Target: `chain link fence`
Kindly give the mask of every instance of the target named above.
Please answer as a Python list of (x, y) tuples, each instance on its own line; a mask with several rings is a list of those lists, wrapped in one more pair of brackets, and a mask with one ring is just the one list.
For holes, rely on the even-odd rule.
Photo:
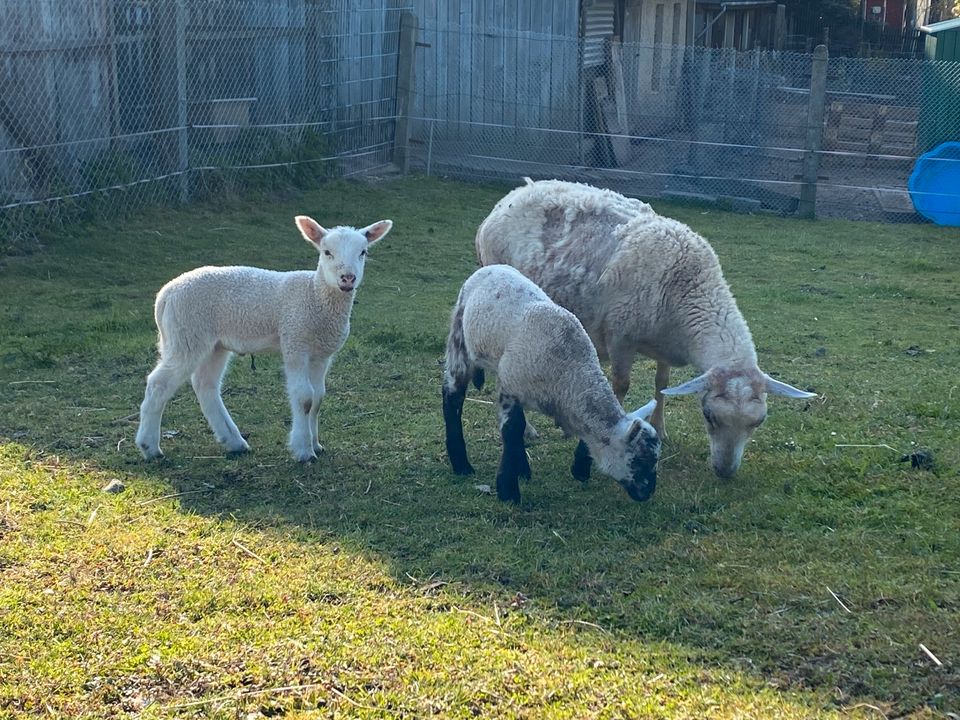
[[(604, 185), (638, 197), (715, 202), (748, 212), (803, 213), (804, 194), (815, 197), (815, 216), (905, 222), (918, 220), (906, 184), (918, 155), (947, 140), (960, 140), (960, 63), (936, 63), (914, 59), (824, 58), (822, 92), (812, 91), (815, 54), (609, 43), (599, 52), (579, 38), (421, 22), (418, 35), (416, 119), (411, 138), (418, 170), (463, 178), (516, 181), (522, 175), (565, 178)], [(812, 106), (818, 103), (824, 121), (811, 132)]]
[(531, 19), (522, 31), (505, 29), (494, 12), (441, 22), (413, 15), (423, 0), (23, 0), (0, 2), (0, 253), (32, 246), (48, 227), (77, 216), (114, 216), (147, 204), (172, 204), (259, 189), (313, 185), (331, 176), (374, 172), (395, 163), (402, 169), (473, 180), (517, 182), (522, 175), (576, 179), (642, 197), (715, 202), (749, 212), (802, 213), (858, 219), (916, 221), (906, 182), (918, 155), (946, 140), (960, 139), (960, 64), (902, 59), (816, 58), (808, 53), (719, 50), (688, 46), (626, 44), (580, 38), (575, 14), (564, 27), (558, 17), (546, 33)]
[(401, 1), (269, 0), (6, 0), (0, 4), (0, 239), (0, 248), (30, 248), (46, 228), (78, 213), (114, 215), (145, 204), (169, 204), (247, 190), (309, 184), (334, 174), (363, 173), (390, 161), (394, 128), (399, 17), (407, 5)]

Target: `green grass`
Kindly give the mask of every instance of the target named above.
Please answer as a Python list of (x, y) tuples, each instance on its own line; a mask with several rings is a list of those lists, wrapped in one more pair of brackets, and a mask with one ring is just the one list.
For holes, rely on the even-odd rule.
[[(770, 418), (754, 437), (737, 478), (720, 482), (709, 470), (707, 440), (695, 399), (671, 400), (657, 494), (640, 505), (600, 475), (583, 487), (567, 474), (574, 444), (540, 418), (541, 439), (530, 447), (534, 476), (517, 508), (475, 491), (475, 483), (492, 483), (500, 448), (491, 407), (468, 401), (465, 411), (467, 442), (478, 476), (467, 481), (450, 474), (443, 449), (438, 385), (447, 318), (460, 284), (474, 268), (473, 231), (505, 189), (413, 178), (376, 185), (335, 182), (297, 198), (145, 212), (131, 220), (70, 228), (38, 254), (4, 260), (0, 279), (0, 717), (445, 717), (688, 718), (937, 717), (960, 712), (960, 449), (957, 442), (960, 355), (960, 232), (932, 227), (794, 221), (656, 204), (711, 239), (753, 332), (765, 371), (822, 395), (812, 403), (770, 399)], [(144, 377), (155, 361), (152, 296), (167, 279), (197, 265), (245, 263), (280, 269), (308, 268), (316, 261), (292, 224), (299, 212), (331, 225), (393, 218), (396, 229), (373, 252), (353, 316), (351, 337), (333, 365), (320, 424), (326, 452), (313, 466), (298, 466), (286, 454), (287, 408), (278, 357), (238, 358), (226, 381), (225, 401), (254, 449), (244, 457), (224, 458), (187, 387), (164, 414), (166, 460), (146, 464), (132, 445)], [(628, 405), (640, 405), (652, 393), (652, 363), (637, 364)], [(899, 457), (921, 446), (935, 452), (933, 471), (913, 469)], [(112, 477), (128, 485), (118, 496), (99, 490)], [(939, 668), (919, 648), (921, 642), (942, 660)]]

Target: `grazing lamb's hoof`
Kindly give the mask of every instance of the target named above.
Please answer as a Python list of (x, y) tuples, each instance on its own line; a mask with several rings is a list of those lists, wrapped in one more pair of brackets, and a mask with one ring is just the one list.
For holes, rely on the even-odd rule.
[(312, 463), (318, 459), (317, 455), (312, 452), (308, 454), (294, 454), (294, 459), (298, 462), (304, 464), (308, 464)]
[(318, 442), (314, 444), (314, 450), (315, 454), (319, 456), (321, 454), (325, 452), (325, 448)]
[(524, 431), (524, 439), (530, 441), (539, 439), (539, 434), (535, 427), (527, 421)]
[(453, 465), (453, 470), (455, 474), (463, 476), (472, 475), (476, 472), (473, 467), (468, 461), (463, 461), (463, 463), (457, 463)]

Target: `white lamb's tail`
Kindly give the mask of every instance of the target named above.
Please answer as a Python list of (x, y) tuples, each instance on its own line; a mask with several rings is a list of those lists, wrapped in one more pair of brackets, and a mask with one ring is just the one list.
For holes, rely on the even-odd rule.
[(157, 346), (160, 356), (164, 357), (164, 336), (162, 320), (166, 303), (166, 293), (160, 293), (157, 297), (155, 304), (154, 313), (155, 322), (158, 330), (158, 337)]

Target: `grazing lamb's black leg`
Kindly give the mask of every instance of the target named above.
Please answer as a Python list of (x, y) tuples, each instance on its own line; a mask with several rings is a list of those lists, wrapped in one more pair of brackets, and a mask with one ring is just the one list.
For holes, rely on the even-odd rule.
[(571, 472), (574, 478), (582, 482), (588, 481), (590, 476), (592, 461), (588, 448), (582, 439), (580, 440), (575, 450), (573, 463), (571, 467)]
[(459, 475), (469, 475), (475, 472), (468, 460), (463, 433), (462, 418), (462, 410), (466, 393), (467, 383), (456, 383), (453, 388), (449, 387), (451, 383), (445, 382), (443, 388), (443, 414), (445, 423), (446, 445), (448, 456), (454, 472)]
[(525, 472), (529, 475), (529, 465), (527, 461), (523, 440), (526, 421), (520, 404), (512, 397), (501, 395), (499, 410), (503, 448), (500, 465), (496, 477), (497, 496), (500, 500), (519, 503), (520, 495), (518, 477)]

